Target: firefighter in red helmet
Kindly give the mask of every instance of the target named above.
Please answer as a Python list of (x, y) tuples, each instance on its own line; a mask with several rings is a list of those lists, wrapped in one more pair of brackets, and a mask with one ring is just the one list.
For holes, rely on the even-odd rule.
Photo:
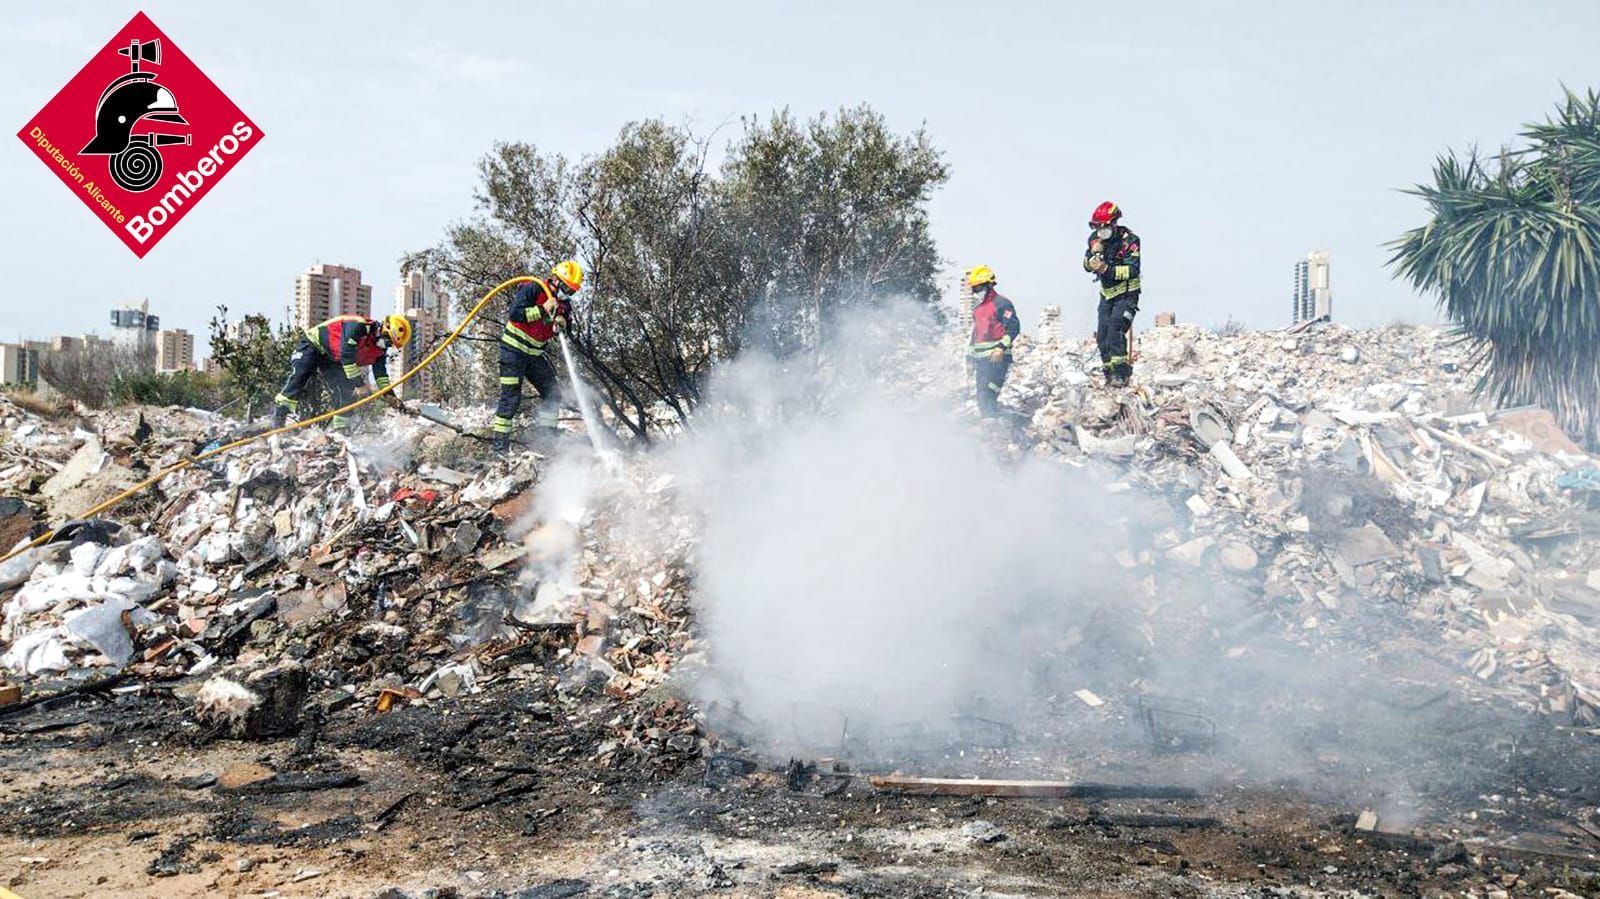
[(1099, 282), (1100, 297), (1096, 338), (1108, 386), (1125, 386), (1133, 373), (1129, 337), (1140, 298), (1140, 247), (1138, 235), (1119, 223), (1123, 213), (1115, 203), (1108, 201), (1099, 205), (1092, 214), (1089, 223), (1090, 232), (1083, 260), (1084, 269), (1095, 275)]

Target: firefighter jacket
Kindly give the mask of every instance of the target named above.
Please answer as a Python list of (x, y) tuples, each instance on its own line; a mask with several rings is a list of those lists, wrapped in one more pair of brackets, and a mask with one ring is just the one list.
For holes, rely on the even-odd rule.
[(506, 322), (501, 339), (502, 344), (524, 354), (534, 356), (542, 355), (548, 342), (553, 338), (557, 327), (565, 327), (571, 312), (569, 301), (557, 297), (544, 280), (536, 279), (520, 285), (510, 298)]
[(362, 368), (370, 366), (373, 370), (375, 384), (380, 389), (387, 387), (390, 382), (386, 368), (386, 342), (380, 342), (381, 326), (378, 322), (358, 316), (338, 316), (313, 327), (304, 328), (304, 335), (322, 354), (340, 365), (346, 378), (355, 382), (362, 378)]
[(1020, 332), (1020, 323), (1012, 302), (992, 289), (973, 309), (973, 330), (969, 352), (974, 356), (984, 356), (996, 348), (1002, 348), (1009, 356), (1013, 341)]
[(1098, 273), (1101, 299), (1108, 300), (1140, 290), (1140, 248), (1138, 235), (1122, 225), (1115, 225), (1111, 237), (1101, 240), (1092, 231), (1084, 254), (1083, 265), (1086, 271), (1092, 271), (1090, 265), (1096, 254), (1104, 260), (1106, 267)]

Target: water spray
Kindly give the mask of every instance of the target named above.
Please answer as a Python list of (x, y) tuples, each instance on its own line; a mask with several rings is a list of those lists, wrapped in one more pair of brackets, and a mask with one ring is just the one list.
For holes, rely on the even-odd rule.
[(599, 416), (592, 406), (587, 390), (580, 381), (568, 339), (564, 331), (558, 334), (562, 353), (585, 426), (594, 451), (609, 473), (615, 474), (620, 469), (620, 462), (615, 453), (602, 444)]

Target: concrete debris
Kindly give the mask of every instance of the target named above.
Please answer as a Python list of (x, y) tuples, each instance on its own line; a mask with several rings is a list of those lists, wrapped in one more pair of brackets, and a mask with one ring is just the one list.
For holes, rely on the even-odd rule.
[[(1600, 724), (1600, 573), (1600, 547), (1582, 537), (1593, 527), (1589, 496), (1600, 491), (1600, 465), (1562, 432), (1548, 412), (1533, 408), (1497, 410), (1472, 392), (1477, 375), (1462, 347), (1440, 328), (1403, 326), (1357, 331), (1318, 320), (1285, 332), (1216, 334), (1194, 325), (1173, 324), (1140, 333), (1134, 388), (1110, 392), (1100, 385), (1092, 341), (1068, 339), (1019, 352), (1000, 399), (1028, 422), (1021, 451), (1106, 469), (1120, 489), (1135, 488), (1185, 507), (1184, 525), (1159, 534), (1153, 552), (1125, 554), (1137, 564), (1122, 566), (1142, 590), (1154, 591), (1164, 568), (1212, 570), (1260, 587), (1272, 620), (1298, 643), (1345, 639), (1353, 626), (1424, 624), (1437, 634), (1439, 656), (1493, 688), (1520, 687), (1525, 705), (1587, 728)], [(952, 376), (942, 389), (961, 397), (967, 385)]]
[[(75, 426), (40, 418), (0, 396), (0, 421), (12, 435), (0, 448), (1, 534), (10, 550), (49, 522), (59, 526), (55, 541), (0, 564), (0, 664), (26, 695), (40, 677), (91, 681), (112, 671), (143, 681), (167, 681), (212, 733), (253, 740), (298, 732), (307, 711), (360, 715), (406, 703), (457, 702), (494, 684), (558, 675), (562, 690), (608, 702), (627, 702), (661, 688), (682, 660), (691, 659), (689, 560), (697, 533), (692, 520), (676, 507), (674, 480), (641, 460), (621, 475), (612, 496), (552, 521), (539, 522), (533, 511), (545, 459), (535, 453), (490, 454), (485, 443), (398, 416), (349, 440), (315, 428), (244, 446), (207, 464), (179, 471), (100, 521), (75, 520), (109, 492), (231, 436), (227, 419), (191, 410), (143, 408), (84, 413)], [(687, 703), (650, 701), (614, 717), (614, 736), (597, 759), (694, 757), (706, 743)], [(653, 528), (648, 546), (632, 546), (638, 528), (620, 527), (622, 502), (630, 515), (648, 515)], [(487, 410), (461, 410), (457, 418), (487, 429)]]
[(232, 670), (214, 675), (200, 687), (195, 696), (195, 715), (201, 723), (212, 725), (232, 737), (252, 740), (297, 732), (309, 685), (309, 675), (303, 666), (294, 662), (285, 662), (270, 667), (246, 671)]

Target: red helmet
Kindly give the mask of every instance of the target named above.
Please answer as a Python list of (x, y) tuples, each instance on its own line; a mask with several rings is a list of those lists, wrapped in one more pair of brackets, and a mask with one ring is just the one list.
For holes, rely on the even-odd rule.
[(1097, 206), (1090, 219), (1090, 227), (1097, 228), (1113, 224), (1121, 217), (1121, 211), (1117, 205), (1109, 200)]

